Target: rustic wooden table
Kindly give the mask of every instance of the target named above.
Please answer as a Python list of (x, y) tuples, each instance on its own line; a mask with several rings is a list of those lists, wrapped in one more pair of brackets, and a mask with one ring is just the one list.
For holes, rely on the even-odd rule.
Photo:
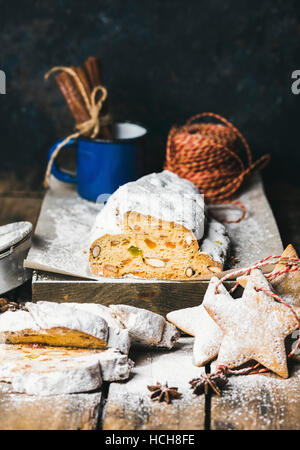
[[(137, 351), (129, 356), (137, 363), (128, 382), (106, 384), (100, 392), (56, 396), (43, 398), (17, 394), (8, 394), (5, 383), (0, 384), (0, 429), (130, 429), (167, 429), (171, 430), (188, 429), (300, 429), (300, 364), (293, 363), (290, 369), (290, 378), (285, 380), (269, 375), (259, 375), (231, 378), (221, 398), (215, 396), (199, 397), (194, 396), (188, 386), (188, 381), (203, 370), (192, 366), (191, 359), (192, 338), (181, 338), (176, 348), (170, 352), (158, 351)], [(13, 221), (26, 220), (36, 223), (43, 195), (42, 189), (37, 188), (34, 179), (18, 181), (13, 177), (5, 175), (0, 180), (0, 225)], [(300, 188), (286, 183), (266, 184), (266, 192), (274, 212), (282, 236), (283, 244), (293, 243), (297, 251), (300, 252), (300, 212), (299, 208)], [(174, 401), (172, 405), (160, 404), (149, 401), (149, 395), (146, 386), (157, 381), (164, 382), (178, 386), (183, 395), (182, 399)], [(30, 299), (30, 283), (21, 290), (17, 290), (16, 295)]]

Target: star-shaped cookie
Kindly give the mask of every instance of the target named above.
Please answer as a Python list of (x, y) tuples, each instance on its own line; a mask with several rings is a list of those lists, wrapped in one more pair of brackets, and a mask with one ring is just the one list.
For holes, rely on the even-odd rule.
[(243, 295), (240, 299), (235, 300), (229, 295), (215, 295), (213, 291), (210, 295), (206, 295), (203, 305), (208, 312), (220, 327), (224, 333), (218, 356), (217, 365), (223, 364), (231, 368), (238, 367), (247, 362), (253, 360), (257, 361), (270, 370), (284, 378), (288, 378), (287, 360), (284, 339), (297, 328), (297, 321), (288, 308), (276, 301), (269, 295), (262, 291), (255, 290), (261, 287), (271, 290), (272, 288), (262, 273), (260, 269), (255, 269), (250, 273)]
[[(289, 299), (291, 304), (295, 306), (300, 306), (300, 270), (295, 271), (291, 271), (280, 275), (270, 282), (277, 294), (286, 298)], [(289, 244), (281, 256), (291, 258), (298, 258), (298, 255), (296, 251), (293, 246)], [(286, 266), (280, 259), (278, 263), (275, 267), (271, 274), (271, 275), (279, 271), (286, 269)]]
[[(174, 324), (178, 328), (188, 334), (195, 337), (193, 349), (193, 363), (198, 366), (203, 366), (211, 360), (216, 357), (223, 338), (223, 332), (221, 329), (210, 316), (202, 305), (200, 306), (182, 309), (173, 311), (167, 314), (167, 320)], [(215, 277), (209, 281), (210, 282), (207, 290), (205, 296), (213, 294), (219, 279)], [(217, 296), (224, 296), (231, 299), (230, 295), (222, 283)]]
[[(300, 311), (300, 270), (295, 271), (291, 271), (280, 275), (274, 279), (272, 279), (272, 275), (278, 272), (283, 270), (287, 267), (281, 259), (279, 261), (271, 273), (270, 283), (275, 292), (280, 296), (284, 298), (287, 302), (296, 307), (296, 311), (298, 314), (298, 306)], [(298, 254), (294, 248), (290, 243), (284, 251), (281, 256), (281, 258), (298, 258)], [(238, 277), (237, 280), (241, 286), (245, 287), (247, 283), (248, 276), (244, 276)]]
[[(193, 361), (195, 365), (202, 366), (217, 357), (223, 336), (223, 332), (206, 311), (203, 304), (195, 307), (182, 309), (173, 311), (167, 314), (167, 319), (182, 331), (192, 336), (196, 336), (193, 349)], [(296, 306), (299, 304), (299, 316), (300, 314), (300, 271), (295, 272), (289, 272), (271, 281), (271, 285), (277, 293), (286, 299), (293, 298), (292, 304)], [(286, 257), (297, 258), (298, 256), (293, 246), (290, 244), (283, 253), (281, 257)], [(213, 277), (210, 282), (203, 301), (205, 301), (206, 296), (210, 296), (215, 290), (216, 285), (219, 280)], [(236, 279), (245, 289), (249, 276), (243, 276)], [(272, 274), (287, 267), (279, 262), (275, 267)], [(221, 285), (219, 291), (225, 295), (229, 295), (225, 287)], [(295, 308), (298, 315), (298, 308)]]

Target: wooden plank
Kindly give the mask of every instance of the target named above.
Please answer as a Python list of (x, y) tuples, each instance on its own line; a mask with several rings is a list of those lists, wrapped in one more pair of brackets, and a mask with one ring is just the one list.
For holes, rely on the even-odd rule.
[(287, 379), (281, 379), (274, 375), (252, 375), (236, 377), (231, 377), (227, 386), (223, 392), (222, 397), (212, 396), (211, 401), (211, 430), (300, 430), (300, 424), (299, 420), (300, 414), (300, 365), (296, 364), (292, 369), (291, 377)]
[[(100, 283), (96, 281), (67, 278), (62, 275), (53, 276), (52, 274), (35, 272), (33, 276), (32, 289), (32, 301), (38, 301), (40, 300), (62, 302), (85, 302), (100, 303), (107, 306), (111, 304), (127, 304), (137, 307), (144, 308), (165, 316), (168, 312), (185, 307), (190, 307), (199, 305), (203, 298), (209, 281), (171, 282), (157, 283), (149, 282), (137, 283), (133, 282), (129, 283), (118, 283), (114, 282), (106, 283)], [(229, 289), (236, 283), (229, 281), (224, 283)]]
[[(103, 429), (108, 430), (138, 430), (142, 429), (153, 430), (175, 430), (204, 429), (205, 413), (205, 396), (195, 396), (189, 387), (188, 381), (205, 370), (192, 365), (192, 352), (193, 338), (181, 338), (175, 348), (171, 351), (162, 351), (154, 350), (146, 352), (142, 350), (136, 352), (130, 357), (137, 363), (128, 382), (119, 383), (111, 383), (105, 413)], [(183, 395), (181, 399), (175, 400), (170, 404), (154, 402), (150, 400), (147, 385), (152, 385), (158, 382), (164, 383), (167, 381), (169, 386), (177, 386)]]
[(9, 393), (5, 383), (0, 383), (0, 430), (89, 430), (96, 429), (100, 412), (101, 393), (79, 394), (75, 394), (41, 397), (31, 396), (20, 394)]

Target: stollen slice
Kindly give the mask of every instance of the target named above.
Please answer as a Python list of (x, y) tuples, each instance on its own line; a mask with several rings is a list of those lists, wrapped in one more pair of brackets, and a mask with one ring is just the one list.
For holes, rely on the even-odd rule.
[(108, 325), (107, 321), (100, 314), (96, 314), (91, 308), (89, 310), (77, 306), (77, 304), (65, 304), (43, 301), (35, 303), (28, 302), (25, 304), (26, 310), (8, 311), (0, 315), (0, 342), (11, 343), (27, 343), (42, 344), (57, 346), (87, 348), (104, 348), (113, 347), (127, 354), (130, 346), (130, 338), (127, 330), (122, 330), (117, 326)]
[(98, 316), (105, 320), (108, 326), (108, 337), (107, 346), (111, 348), (115, 348), (119, 350), (124, 354), (128, 354), (131, 344), (131, 338), (128, 331), (120, 322), (113, 317), (112, 312), (109, 307), (101, 304), (91, 303), (67, 303), (78, 310), (86, 311), (98, 317)]
[(112, 311), (113, 317), (117, 319), (121, 325), (127, 329), (134, 343), (146, 346), (151, 346), (169, 348), (169, 349), (173, 347), (180, 336), (180, 333), (175, 326), (168, 322), (160, 315), (142, 308), (138, 308), (128, 305), (110, 305), (110, 310)]
[(109, 347), (115, 347), (124, 353), (128, 353), (129, 349), (128, 340), (129, 336), (129, 345), (142, 344), (145, 346), (152, 346), (172, 348), (175, 344), (180, 335), (175, 327), (168, 323), (161, 315), (142, 308), (139, 308), (128, 305), (110, 305), (109, 307), (100, 304), (88, 303), (79, 304), (71, 303), (76, 308), (91, 312), (102, 317), (107, 322), (109, 329)]
[(77, 349), (31, 345), (18, 345), (0, 344), (0, 380), (9, 384), (10, 391), (35, 395), (52, 395), (91, 391), (100, 388), (103, 381), (115, 381), (127, 379), (133, 364), (126, 356), (113, 349), (103, 350)]

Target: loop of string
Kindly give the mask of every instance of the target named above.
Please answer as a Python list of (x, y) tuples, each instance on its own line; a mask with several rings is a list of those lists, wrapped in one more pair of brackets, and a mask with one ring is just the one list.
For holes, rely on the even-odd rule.
[[(75, 79), (86, 108), (89, 114), (90, 118), (86, 121), (76, 125), (76, 129), (78, 130), (67, 137), (59, 144), (49, 159), (44, 180), (44, 186), (49, 188), (49, 183), (52, 166), (60, 150), (72, 140), (84, 135), (88, 135), (92, 138), (95, 138), (98, 134), (100, 130), (100, 121), (99, 114), (104, 102), (107, 97), (107, 91), (105, 87), (100, 85), (95, 87), (89, 96), (84, 86), (76, 72), (72, 68), (61, 66), (56, 66), (45, 74), (46, 81), (52, 73), (59, 71), (65, 72)], [(110, 118), (106, 116), (101, 118), (101, 125), (105, 125), (109, 122)], [(97, 95), (100, 91), (102, 93), (101, 97), (97, 100)]]
[[(183, 127), (172, 127), (167, 140), (166, 159), (164, 168), (173, 172), (182, 177), (190, 180), (201, 190), (210, 204), (232, 204), (239, 207), (242, 211), (241, 217), (237, 220), (223, 221), (229, 223), (238, 223), (245, 217), (246, 209), (242, 203), (235, 200), (227, 200), (239, 189), (246, 177), (255, 172), (264, 168), (270, 160), (270, 155), (264, 155), (254, 162), (250, 148), (242, 133), (228, 120), (217, 114), (209, 112), (205, 112), (191, 117)], [(224, 124), (204, 123), (193, 124), (193, 122), (204, 117), (211, 117), (220, 121)], [(247, 166), (239, 154), (238, 140), (241, 142), (246, 153)]]
[[(294, 258), (278, 256), (268, 256), (250, 267), (241, 269), (226, 275), (220, 279), (216, 286), (215, 292), (217, 295), (219, 286), (226, 280), (234, 276), (245, 275), (249, 275), (253, 269), (260, 268), (270, 264), (277, 264), (279, 262), (287, 267), (265, 276), (271, 281), (283, 274), (300, 270), (300, 258)], [(223, 373), (226, 377), (231, 376), (236, 376), (263, 373), (270, 371), (259, 363), (255, 364), (255, 365), (241, 369), (231, 369), (224, 365), (219, 365), (217, 368), (216, 373)], [(296, 313), (290, 304), (285, 301), (285, 300), (269, 289), (262, 287), (257, 287), (256, 290), (265, 292), (268, 295), (288, 308), (293, 315), (297, 323), (297, 327), (299, 331), (299, 336), (295, 346), (288, 355), (288, 359), (292, 357), (300, 346), (300, 321)], [(229, 292), (232, 293), (237, 287), (240, 284), (237, 282)]]

